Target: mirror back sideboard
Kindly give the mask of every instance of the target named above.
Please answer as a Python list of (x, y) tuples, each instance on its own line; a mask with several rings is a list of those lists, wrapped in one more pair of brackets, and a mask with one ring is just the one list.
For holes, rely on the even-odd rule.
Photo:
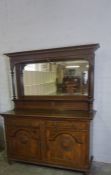
[(10, 63), (12, 79), (13, 95), (13, 100), (15, 105), (14, 109), (2, 114), (4, 118), (7, 148), (8, 161), (18, 161), (50, 166), (69, 169), (83, 172), (84, 174), (88, 174), (91, 166), (92, 158), (92, 123), (95, 112), (93, 109), (94, 79), (94, 67), (95, 51), (99, 48), (99, 44), (91, 44), (87, 45), (84, 45), (50, 49), (41, 50), (10, 53), (5, 54), (10, 58)]

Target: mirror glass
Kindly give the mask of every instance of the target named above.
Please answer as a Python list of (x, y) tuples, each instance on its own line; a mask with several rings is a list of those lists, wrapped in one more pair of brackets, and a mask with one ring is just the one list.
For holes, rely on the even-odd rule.
[(29, 64), (25, 65), (23, 72), (23, 81), (24, 91), (24, 95), (88, 95), (88, 71), (89, 65), (88, 61), (83, 60), (80, 60), (76, 61), (64, 61), (41, 63)]

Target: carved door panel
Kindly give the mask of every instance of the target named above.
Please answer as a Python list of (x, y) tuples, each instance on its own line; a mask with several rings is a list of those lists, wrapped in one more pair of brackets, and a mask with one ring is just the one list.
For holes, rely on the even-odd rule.
[(47, 151), (46, 156), (48, 161), (58, 165), (66, 165), (64, 166), (74, 168), (72, 167), (80, 168), (85, 168), (83, 167), (87, 166), (87, 153), (86, 148), (87, 150), (87, 145), (88, 135), (86, 130), (81, 131), (77, 130), (72, 129), (74, 128), (69, 128), (69, 124), (65, 123), (65, 125), (63, 126), (59, 124), (54, 127), (54, 125), (52, 124), (53, 127), (47, 127), (46, 137), (47, 143)]
[(11, 159), (16, 159), (29, 161), (34, 160), (40, 160), (41, 158), (41, 144), (40, 129), (40, 125), (39, 121), (38, 124), (36, 121), (36, 126), (30, 126), (26, 124), (26, 126), (23, 124), (25, 123), (24, 121), (22, 126), (22, 124), (18, 122), (19, 123), (15, 123), (15, 126), (8, 126), (7, 124), (7, 139), (8, 137), (7, 145), (7, 149), (9, 157), (13, 158)]

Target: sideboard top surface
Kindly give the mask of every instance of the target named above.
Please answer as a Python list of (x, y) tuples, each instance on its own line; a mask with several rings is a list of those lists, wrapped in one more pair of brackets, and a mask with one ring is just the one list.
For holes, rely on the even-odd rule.
[(44, 111), (38, 110), (12, 110), (10, 111), (9, 111), (5, 113), (2, 114), (2, 116), (7, 117), (7, 116), (12, 117), (16, 116), (23, 117), (23, 116), (30, 117), (30, 116), (33, 117), (31, 116), (35, 117), (39, 117), (44, 118), (42, 117), (49, 118), (69, 118), (67, 119), (72, 118), (77, 118), (88, 119), (92, 119), (95, 113), (95, 111), (80, 111), (68, 110), (62, 111), (64, 110), (59, 111), (61, 110), (42, 110)]

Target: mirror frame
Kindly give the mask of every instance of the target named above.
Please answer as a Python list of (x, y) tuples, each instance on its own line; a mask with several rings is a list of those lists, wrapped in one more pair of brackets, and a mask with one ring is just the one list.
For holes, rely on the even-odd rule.
[[(70, 61), (69, 60), (67, 61), (46, 62), (42, 63), (26, 64), (24, 67), (23, 72), (23, 96), (62, 96), (71, 95), (80, 96), (87, 96), (88, 94), (88, 80), (89, 78), (87, 76), (86, 84), (84, 84), (82, 76), (83, 71), (89, 71), (89, 62), (84, 60), (85, 61), (81, 60), (75, 61), (76, 60)], [(63, 74), (61, 78), (58, 73), (58, 65), (60, 66), (61, 64), (62, 68), (62, 69), (59, 73), (62, 71)], [(44, 78), (44, 77), (46, 74), (50, 75), (53, 73), (54, 75), (54, 81), (51, 77), (48, 79), (47, 80), (47, 75), (45, 79)], [(77, 68), (66, 68), (68, 64), (69, 65), (71, 66), (74, 65), (79, 65), (81, 66), (76, 69)], [(31, 65), (36, 65), (35, 69), (33, 70), (28, 69), (28, 67), (26, 67)], [(70, 70), (74, 70), (74, 74), (72, 75), (66, 75)], [(50, 80), (53, 84), (53, 87), (50, 88), (50, 84), (47, 84), (46, 84), (49, 80), (51, 78), (51, 80)], [(38, 66), (42, 68), (42, 65), (43, 67), (45, 63), (45, 68), (38, 70)], [(38, 79), (39, 77), (37, 76), (41, 75), (41, 79)], [(53, 70), (56, 71), (56, 76), (54, 72), (52, 72)], [(47, 89), (47, 85), (48, 85), (48, 89), (46, 91), (45, 86)], [(77, 83), (74, 83), (76, 79), (77, 81), (78, 79)], [(36, 73), (36, 78), (35, 76), (33, 77), (34, 74)], [(45, 89), (42, 92), (41, 88)], [(68, 87), (70, 86), (71, 88), (69, 89)], [(42, 81), (43, 85), (40, 82)], [(38, 86), (39, 84), (40, 83), (40, 86)], [(88, 67), (85, 66), (88, 65)], [(50, 66), (51, 69), (49, 69)], [(24, 69), (27, 68), (26, 70)], [(43, 77), (43, 82), (42, 79)], [(73, 80), (73, 85), (72, 83)], [(37, 90), (38, 87), (38, 92)], [(56, 68), (55, 66), (56, 64)], [(82, 70), (81, 68), (82, 66)], [(81, 71), (81, 75), (80, 73)]]
[[(94, 84), (94, 65), (95, 51), (98, 47), (99, 49), (99, 44), (87, 44), (89, 45), (84, 45), (67, 47), (57, 48), (40, 50), (28, 51), (22, 52), (8, 53), (4, 54), (10, 58), (10, 63), (12, 79), (13, 97), (14, 100), (19, 99), (28, 99), (32, 100), (36, 99), (43, 100), (75, 100), (87, 100), (88, 98), (92, 99), (93, 98)], [(59, 61), (74, 61), (76, 60), (84, 60), (88, 61), (89, 65), (89, 73), (88, 78), (89, 76), (88, 87), (88, 95), (86, 96), (80, 95), (76, 95), (70, 96), (72, 95), (62, 96), (51, 95), (49, 96), (42, 95), (32, 96), (28, 96), (24, 95), (23, 80), (23, 70), (25, 65), (31, 63), (29, 64), (36, 63), (41, 63)], [(16, 83), (15, 80), (15, 74), (16, 76)], [(16, 91), (16, 85), (17, 87), (17, 94)]]

